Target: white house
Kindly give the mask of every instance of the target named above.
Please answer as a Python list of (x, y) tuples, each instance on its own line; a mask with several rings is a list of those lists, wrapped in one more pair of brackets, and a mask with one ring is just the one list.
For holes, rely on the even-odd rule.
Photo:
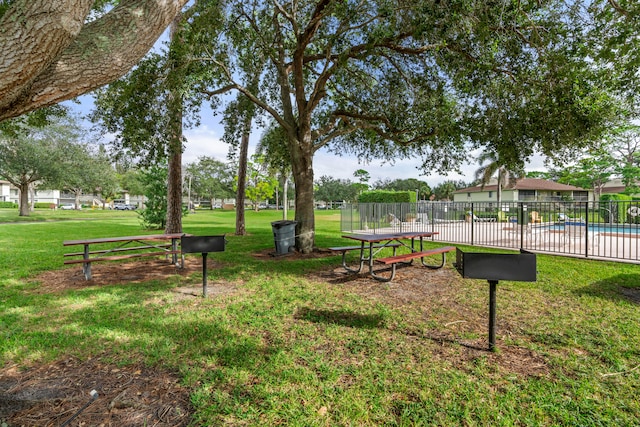
[[(593, 191), (569, 185), (562, 184), (547, 180), (532, 178), (523, 178), (516, 181), (514, 185), (507, 184), (502, 190), (501, 197), (501, 202), (526, 202), (569, 201), (594, 201)], [(454, 202), (497, 202), (497, 180), (494, 179), (484, 186), (479, 185), (457, 190), (454, 194)]]
[(11, 191), (10, 192), (11, 187), (10, 183), (8, 181), (0, 180), (0, 201), (10, 201)]

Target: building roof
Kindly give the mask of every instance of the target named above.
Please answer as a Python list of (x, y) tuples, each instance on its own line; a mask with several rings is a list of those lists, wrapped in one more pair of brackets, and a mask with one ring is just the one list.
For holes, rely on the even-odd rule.
[[(534, 178), (523, 178), (517, 180), (514, 185), (507, 184), (502, 190), (532, 190), (555, 191), (589, 191), (579, 187), (559, 183), (542, 179)], [(454, 193), (464, 193), (496, 191), (498, 186), (496, 181), (494, 180), (484, 186), (478, 185), (458, 190)]]
[(619, 193), (623, 193), (626, 189), (626, 187), (620, 178), (615, 178), (605, 183), (602, 189), (602, 194)]

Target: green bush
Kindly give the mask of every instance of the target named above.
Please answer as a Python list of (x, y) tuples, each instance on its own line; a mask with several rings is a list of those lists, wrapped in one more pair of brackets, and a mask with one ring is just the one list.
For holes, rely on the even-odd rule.
[(416, 202), (416, 196), (415, 192), (409, 191), (404, 191), (400, 192), (394, 191), (374, 190), (376, 191), (367, 191), (360, 194), (358, 198), (358, 203), (403, 203)]
[(0, 201), (0, 208), (18, 208), (18, 204), (13, 202), (5, 201)]
[(632, 196), (626, 194), (618, 193), (616, 194), (604, 194), (600, 196), (600, 202), (613, 201), (628, 201), (632, 200)]
[[(632, 202), (633, 198), (632, 196), (625, 194), (618, 193), (616, 194), (605, 194), (600, 197), (600, 216), (605, 222), (618, 223), (632, 223), (636, 224), (640, 223), (640, 215), (632, 215), (630, 208), (634, 207), (633, 213), (639, 209), (638, 202)], [(606, 202), (612, 202), (610, 205)]]

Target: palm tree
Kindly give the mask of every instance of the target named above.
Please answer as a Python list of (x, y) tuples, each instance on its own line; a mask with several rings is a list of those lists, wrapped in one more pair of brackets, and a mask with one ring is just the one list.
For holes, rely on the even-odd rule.
[(515, 185), (515, 181), (525, 176), (524, 168), (522, 164), (514, 165), (509, 165), (501, 162), (496, 151), (486, 150), (477, 157), (477, 161), (481, 164), (480, 168), (476, 170), (475, 175), (476, 179), (480, 180), (482, 189), (489, 182), (497, 171), (497, 197), (498, 210), (500, 210), (500, 206), (502, 189), (509, 185)]

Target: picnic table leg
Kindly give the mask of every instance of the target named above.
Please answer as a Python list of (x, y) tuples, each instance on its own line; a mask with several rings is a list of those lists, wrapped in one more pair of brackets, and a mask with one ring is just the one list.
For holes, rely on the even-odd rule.
[(392, 281), (395, 277), (396, 271), (396, 263), (391, 264), (391, 273), (390, 277), (384, 277), (375, 273), (373, 269), (370, 272), (371, 277), (372, 277), (376, 280), (382, 282), (388, 282)]
[[(421, 264), (425, 267), (432, 269), (438, 269), (443, 267), (446, 263), (446, 252), (442, 252), (442, 259), (440, 264), (438, 265), (433, 265), (427, 264), (424, 262), (424, 258), (421, 258)], [(424, 251), (423, 250), (423, 239), (424, 238), (420, 237), (420, 252)]]
[(85, 243), (84, 248), (83, 259), (88, 262), (83, 263), (83, 273), (85, 277), (86, 280), (91, 280), (92, 276), (91, 271), (91, 263), (87, 261), (89, 260), (89, 245)]
[(421, 258), (421, 262), (423, 266), (432, 269), (438, 269), (443, 267), (446, 263), (446, 252), (443, 252), (442, 255), (442, 259), (440, 264), (438, 265), (431, 265), (427, 264), (424, 262), (424, 258)]
[[(171, 246), (172, 254), (172, 261), (173, 265), (178, 266), (178, 259), (177, 261), (178, 253), (177, 255), (178, 239), (176, 238), (172, 238), (172, 248)], [(183, 265), (181, 266), (184, 266), (184, 262)]]
[[(378, 281), (383, 282), (389, 282), (394, 279), (396, 272), (396, 263), (393, 263), (391, 267), (391, 273), (390, 277), (386, 277), (376, 274), (373, 268), (373, 243), (369, 243), (369, 272), (372, 278)], [(394, 256), (396, 253), (396, 249), (394, 246)]]
[(363, 268), (365, 259), (364, 256), (364, 243), (362, 243), (361, 246), (360, 250), (359, 263), (359, 268), (355, 269), (348, 267), (346, 261), (346, 257), (348, 250), (343, 250), (342, 253), (342, 265), (344, 269), (348, 272), (357, 274), (361, 272)]

